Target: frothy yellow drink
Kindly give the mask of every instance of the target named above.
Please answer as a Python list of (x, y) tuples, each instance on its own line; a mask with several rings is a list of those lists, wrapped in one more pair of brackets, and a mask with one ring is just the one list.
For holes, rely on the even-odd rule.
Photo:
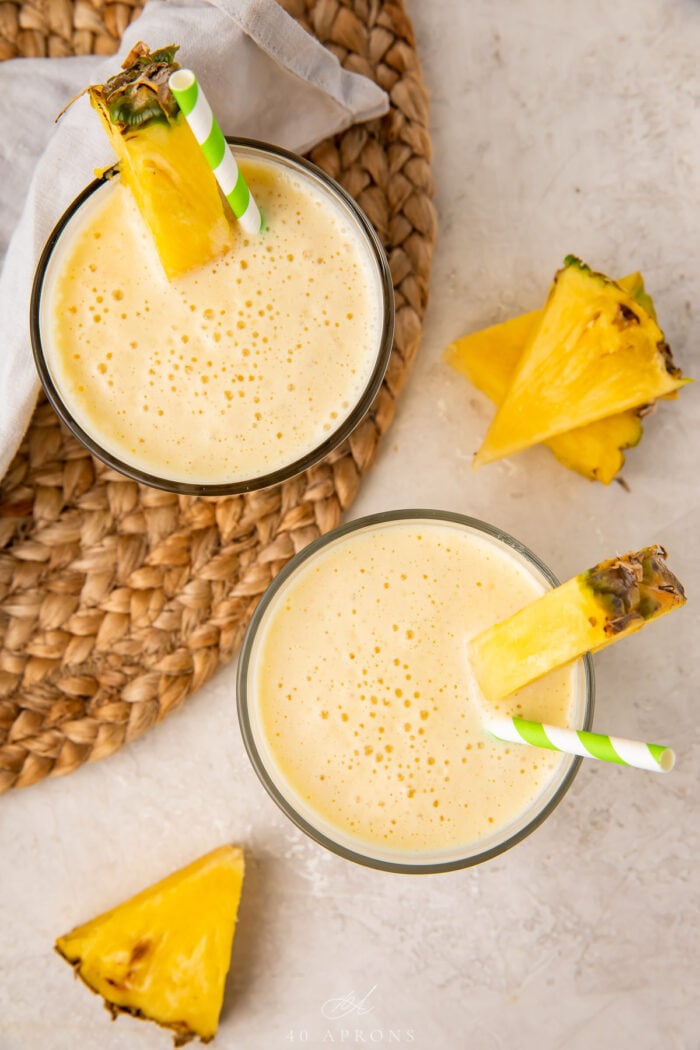
[(382, 289), (376, 255), (354, 215), (317, 180), (265, 153), (241, 161), (242, 171), (265, 216), (268, 228), (259, 236), (249, 236), (234, 226), (231, 251), (211, 264), (168, 282), (153, 244), (128, 191), (117, 182), (95, 194), (53, 258), (42, 295), (42, 341), (49, 369), (60, 395), (78, 425), (112, 456), (150, 475), (176, 482), (219, 485), (272, 474), (303, 458), (326, 441), (350, 415), (370, 382), (380, 349), (383, 318)]
[[(377, 524), (347, 533), (301, 564), (274, 595), (259, 625), (248, 662), (246, 692), (253, 737), (271, 780), (304, 818), (328, 837), (361, 854), (388, 858), (460, 856), (490, 844), (549, 796), (569, 759), (554, 753), (505, 744), (488, 737), (467, 662), (467, 639), (540, 595), (548, 585), (527, 560), (491, 536), (454, 522), (408, 519)], [(583, 697), (581, 666), (560, 669), (503, 702), (500, 711), (565, 726), (580, 716)]]

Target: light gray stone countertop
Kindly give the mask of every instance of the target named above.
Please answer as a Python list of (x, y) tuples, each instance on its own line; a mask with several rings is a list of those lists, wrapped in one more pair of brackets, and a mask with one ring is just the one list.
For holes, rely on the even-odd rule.
[[(473, 473), (469, 463), (492, 414), (486, 400), (440, 361), (445, 344), (458, 336), (541, 304), (555, 270), (569, 251), (612, 275), (642, 269), (677, 361), (689, 375), (700, 376), (700, 350), (695, 326), (700, 266), (700, 5), (689, 0), (573, 0), (448, 0), (442, 3), (410, 2), (409, 7), (431, 96), (439, 234), (424, 341), (394, 424), (351, 515), (407, 506), (450, 509), (492, 521), (522, 539), (563, 578), (611, 554), (659, 541), (691, 596), (687, 607), (597, 657), (597, 729), (667, 743), (678, 752), (677, 768), (667, 777), (586, 762), (565, 800), (543, 826), (516, 848), (479, 868), (431, 877), (394, 876), (357, 867), (317, 847), (290, 825), (263, 791), (246, 759), (235, 720), (235, 666), (228, 667), (157, 729), (103, 762), (0, 800), (0, 1050), (157, 1050), (171, 1045), (168, 1033), (125, 1016), (112, 1024), (102, 1007), (51, 950), (55, 937), (225, 840), (246, 845), (249, 867), (217, 1046), (229, 1050), (284, 1050), (298, 1046), (410, 1045), (419, 1050), (643, 1050), (657, 1046), (686, 1050), (699, 1047), (698, 694), (700, 687), (700, 435), (697, 387), (690, 387), (648, 420), (642, 445), (630, 453), (623, 473), (629, 487), (596, 485), (562, 468), (544, 448), (532, 450)], [(329, 1022), (320, 1011), (325, 1002), (350, 993), (367, 998), (368, 1012)]]

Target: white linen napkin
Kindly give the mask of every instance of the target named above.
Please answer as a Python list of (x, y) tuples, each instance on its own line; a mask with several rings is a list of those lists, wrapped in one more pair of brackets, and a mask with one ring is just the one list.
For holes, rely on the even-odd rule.
[(336, 58), (271, 0), (149, 0), (141, 16), (126, 31), (118, 55), (102, 58), (18, 59), (0, 63), (0, 256), (5, 255), (0, 282), (0, 473), (1, 479), (28, 426), (39, 389), (29, 339), (29, 302), (35, 266), (48, 235), (68, 204), (93, 177), (93, 169), (106, 167), (115, 160), (101, 126), (86, 97), (77, 100), (54, 129), (53, 120), (69, 99), (88, 84), (100, 82), (117, 71), (133, 44), (141, 38), (152, 48), (179, 42), (178, 61), (195, 70), (224, 133), (260, 139), (301, 152), (353, 123), (378, 117), (388, 110), (387, 94), (367, 78), (342, 70)]

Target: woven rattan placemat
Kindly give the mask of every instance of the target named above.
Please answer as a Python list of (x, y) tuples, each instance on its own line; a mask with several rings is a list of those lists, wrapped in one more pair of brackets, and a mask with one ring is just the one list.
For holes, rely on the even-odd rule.
[[(371, 410), (349, 440), (321, 464), (285, 484), (250, 495), (207, 499), (177, 496), (136, 484), (105, 468), (67, 433), (46, 401), (40, 401), (23, 444), (0, 487), (0, 791), (69, 772), (84, 762), (106, 757), (162, 719), (235, 654), (255, 604), (272, 578), (295, 552), (336, 525), (353, 500), (386, 431), (420, 339), (436, 225), (433, 208), (427, 102), (411, 25), (401, 0), (284, 0), (284, 7), (337, 56), (345, 67), (373, 78), (391, 95), (391, 111), (385, 118), (353, 128), (317, 146), (311, 159), (343, 184), (364, 209), (382, 238), (390, 261), (397, 306), (395, 342), (386, 380)], [(12, 0), (0, 4), (0, 58), (115, 52), (121, 34), (142, 5), (134, 0), (106, 3), (101, 0)]]

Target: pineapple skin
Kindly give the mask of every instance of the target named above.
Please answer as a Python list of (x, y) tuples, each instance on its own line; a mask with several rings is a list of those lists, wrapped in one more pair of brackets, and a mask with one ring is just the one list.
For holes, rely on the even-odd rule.
[(197, 1037), (204, 1043), (210, 1042), (216, 1034), (230, 958), (245, 867), (242, 849), (225, 845), (161, 880), (119, 905), (57, 939), (54, 950), (73, 966), (76, 975), (94, 992), (101, 996), (113, 1019), (121, 1012), (155, 1022), (173, 1032), (175, 1047)]
[[(444, 357), (449, 365), (463, 374), (499, 407), (505, 398), (523, 350), (542, 318), (542, 308), (518, 316), (453, 342), (447, 347)], [(620, 471), (625, 461), (624, 451), (638, 444), (643, 434), (641, 419), (649, 409), (635, 408), (560, 434), (543, 442), (562, 465), (593, 481), (609, 484)], [(616, 282), (654, 317), (652, 298), (645, 292), (641, 274), (636, 272), (620, 279)]]
[(590, 652), (596, 652), (637, 631), (656, 618), (685, 603), (685, 592), (680, 582), (667, 567), (665, 550), (657, 545), (603, 562), (571, 579), (480, 634), (470, 642), (469, 651), (474, 673), (486, 700), (497, 702), (552, 670)]
[(475, 468), (580, 427), (602, 420), (614, 414), (646, 406), (660, 398), (674, 397), (678, 389), (688, 381), (674, 365), (660, 328), (647, 310), (616, 282), (592, 270), (571, 255), (557, 273), (541, 318), (524, 348), (503, 401), (474, 460)]

